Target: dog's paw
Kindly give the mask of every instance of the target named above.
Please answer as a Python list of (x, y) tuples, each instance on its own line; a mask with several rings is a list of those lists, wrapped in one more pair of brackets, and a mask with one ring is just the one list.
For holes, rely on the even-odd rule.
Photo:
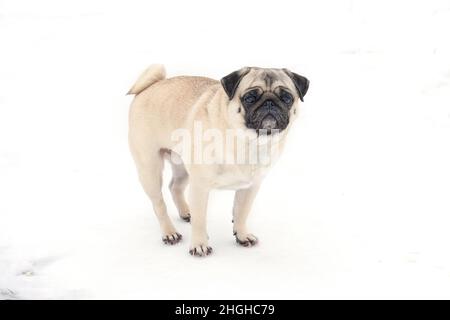
[(239, 234), (236, 232), (234, 232), (235, 238), (237, 243), (245, 247), (250, 247), (256, 245), (258, 242), (258, 238), (254, 235), (249, 233)]
[(192, 245), (190, 248), (189, 253), (193, 256), (202, 257), (210, 255), (212, 252), (212, 248), (209, 246), (205, 244), (199, 244), (197, 245)]
[(162, 240), (164, 244), (173, 245), (181, 241), (182, 239), (182, 235), (177, 232), (175, 232), (167, 234), (162, 237)]
[(180, 218), (186, 222), (188, 222), (189, 223), (191, 219), (191, 217), (190, 213), (185, 213), (187, 214), (180, 214)]

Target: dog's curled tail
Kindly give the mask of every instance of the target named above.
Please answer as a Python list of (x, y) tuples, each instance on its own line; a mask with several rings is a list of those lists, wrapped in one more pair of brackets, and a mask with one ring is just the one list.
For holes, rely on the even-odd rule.
[(142, 73), (127, 94), (132, 94), (136, 95), (138, 94), (158, 81), (165, 79), (166, 73), (164, 66), (161, 64), (152, 64)]

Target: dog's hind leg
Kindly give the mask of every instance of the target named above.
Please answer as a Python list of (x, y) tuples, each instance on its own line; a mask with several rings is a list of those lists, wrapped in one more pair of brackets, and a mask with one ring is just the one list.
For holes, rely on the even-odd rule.
[(173, 177), (169, 185), (169, 188), (173, 198), (175, 204), (178, 210), (180, 216), (184, 221), (189, 222), (191, 217), (190, 214), (189, 207), (186, 201), (184, 192), (188, 184), (189, 176), (181, 159), (176, 153), (172, 152), (170, 154), (170, 161), (172, 168)]
[(133, 152), (133, 154), (138, 170), (139, 179), (146, 193), (151, 200), (153, 205), (153, 208), (161, 228), (162, 232), (162, 239), (165, 244), (174, 244), (180, 241), (182, 237), (175, 228), (169, 216), (168, 216), (166, 207), (161, 190), (162, 184), (162, 175), (164, 163), (163, 153), (159, 150), (153, 152), (145, 153), (146, 154)]

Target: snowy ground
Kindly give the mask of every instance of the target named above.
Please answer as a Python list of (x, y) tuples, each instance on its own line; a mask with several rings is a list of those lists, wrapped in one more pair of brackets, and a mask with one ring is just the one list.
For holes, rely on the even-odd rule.
[[(195, 1), (154, 1), (34, 1), (2, 0), (0, 8), (0, 299), (42, 298), (256, 298), (450, 298), (450, 49), (450, 1), (259, 1), (256, 7), (249, 1)], [(127, 108), (131, 98), (124, 95), (138, 75), (149, 63), (165, 62), (169, 75), (198, 74), (218, 78), (244, 65), (287, 67), (309, 77), (311, 86), (287, 151), (265, 181), (251, 217), (251, 226), (262, 242), (252, 249), (237, 247), (231, 234), (231, 192), (217, 192), (211, 197), (209, 229), (214, 255), (204, 260), (188, 256), (189, 225), (180, 222), (168, 196), (169, 210), (185, 240), (175, 247), (163, 246), (150, 205), (137, 180), (127, 146)]]

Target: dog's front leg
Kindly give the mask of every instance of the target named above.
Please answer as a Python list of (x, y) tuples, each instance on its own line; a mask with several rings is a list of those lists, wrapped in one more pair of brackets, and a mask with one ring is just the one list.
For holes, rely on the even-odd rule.
[(253, 185), (246, 189), (236, 191), (235, 196), (233, 210), (233, 233), (236, 238), (236, 242), (246, 247), (255, 245), (258, 241), (257, 237), (251, 233), (248, 232), (246, 222), (251, 209), (252, 205), (260, 186), (260, 182), (255, 182)]
[(212, 248), (208, 244), (208, 239), (206, 223), (207, 209), (209, 194), (209, 189), (199, 184), (191, 183), (190, 187), (189, 202), (190, 207), (191, 211), (191, 222), (192, 226), (191, 245), (189, 251), (191, 255), (198, 256), (204, 256), (208, 255), (212, 252)]

